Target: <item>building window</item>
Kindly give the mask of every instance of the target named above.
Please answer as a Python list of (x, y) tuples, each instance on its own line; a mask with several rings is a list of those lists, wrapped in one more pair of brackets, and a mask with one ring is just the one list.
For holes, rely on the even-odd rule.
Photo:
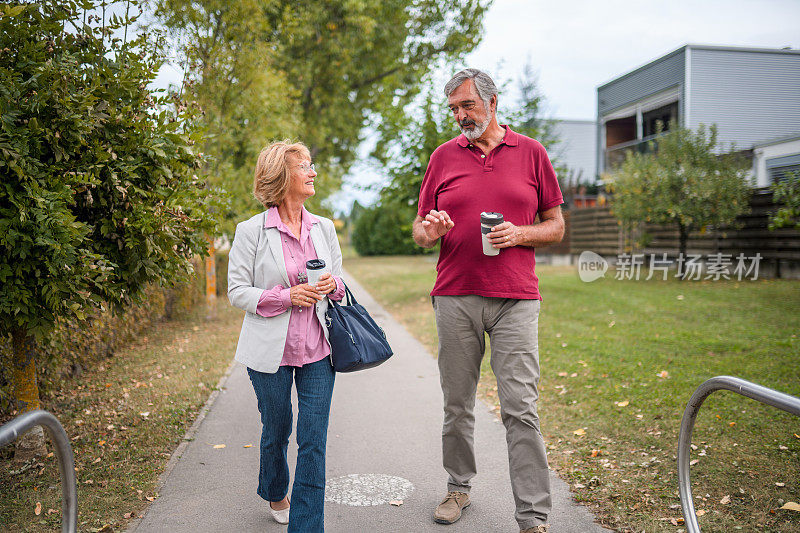
[(635, 116), (630, 116), (606, 122), (606, 146), (609, 147), (638, 139), (637, 138), (637, 125)]
[(663, 131), (669, 131), (670, 122), (675, 121), (677, 124), (678, 118), (678, 102), (672, 103), (646, 112), (642, 114), (643, 137), (645, 138), (656, 134), (657, 130), (657, 121), (663, 123)]
[(800, 164), (795, 165), (783, 166), (770, 168), (768, 171), (770, 180), (773, 184), (774, 183), (788, 179), (791, 174), (793, 173), (798, 176), (800, 176)]
[(793, 173), (800, 177), (800, 154), (796, 154), (768, 159), (766, 161), (767, 172), (771, 183), (775, 183), (787, 179)]

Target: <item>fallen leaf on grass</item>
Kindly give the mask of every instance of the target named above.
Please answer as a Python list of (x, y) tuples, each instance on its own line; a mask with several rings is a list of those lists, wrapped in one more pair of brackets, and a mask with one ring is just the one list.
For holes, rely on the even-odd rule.
[(730, 422), (728, 425), (731, 427), (735, 426), (736, 424), (736, 422)]
[(615, 321), (611, 321), (608, 325), (608, 327), (614, 327), (615, 325)]
[(731, 500), (729, 495), (725, 495), (720, 501), (721, 504), (725, 505), (730, 504), (730, 502)]
[(99, 457), (98, 457), (91, 463), (94, 464), (101, 462), (102, 459)]
[(391, 502), (390, 500), (390, 505), (395, 506), (399, 506), (403, 505), (403, 500), (392, 500)]
[(147, 496), (146, 499), (147, 501), (151, 502), (155, 500), (155, 497), (149, 496)]
[(601, 452), (601, 451), (597, 449), (593, 449), (591, 452), (590, 456), (593, 457), (597, 457)]
[(250, 448), (254, 446), (251, 444), (247, 444), (242, 447), (244, 448)]
[(214, 449), (221, 449), (226, 447), (226, 445), (224, 444), (218, 444), (213, 446)]
[(623, 400), (625, 401), (615, 402), (615, 404), (619, 407), (625, 407), (630, 404), (628, 400)]
[(584, 436), (586, 433), (584, 429), (582, 428), (580, 428), (572, 432), (578, 436)]
[(684, 519), (682, 518), (683, 517), (675, 519), (675, 518), (670, 519), (670, 521), (673, 525), (678, 526), (676, 525), (681, 525), (684, 523)]
[(781, 488), (785, 486), (785, 483), (781, 482), (777, 482), (774, 484), (778, 487), (782, 487)]
[(702, 509), (696, 511), (696, 515), (699, 517), (700, 516), (704, 516), (702, 515), (706, 514), (706, 511)]
[(690, 466), (693, 466), (700, 462), (699, 461), (698, 459), (695, 459), (690, 461)]
[(42, 510), (42, 506), (41, 502), (37, 502), (34, 511), (35, 515), (38, 516), (40, 515)]
[(668, 371), (664, 370), (663, 370), (657, 374), (658, 377), (663, 378), (668, 378), (669, 376), (669, 375)]
[(139, 415), (145, 418), (147, 418), (150, 414), (150, 412), (140, 412)]
[(47, 515), (55, 514), (59, 512), (55, 509), (49, 508), (47, 512)]
[(783, 505), (783, 506), (779, 508), (785, 510), (790, 510), (800, 512), (800, 504), (799, 504), (795, 502), (788, 502)]
[(135, 513), (136, 512), (128, 512), (130, 513), (125, 513), (124, 516), (125, 519), (130, 519), (136, 516)]
[(783, 451), (788, 450), (788, 447), (783, 445), (779, 445), (779, 450)]

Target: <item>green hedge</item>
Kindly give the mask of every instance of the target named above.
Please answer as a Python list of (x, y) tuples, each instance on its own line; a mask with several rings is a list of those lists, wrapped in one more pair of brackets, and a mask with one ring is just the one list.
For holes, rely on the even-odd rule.
[(394, 204), (372, 206), (361, 211), (354, 223), (352, 235), (352, 244), (357, 253), (362, 256), (377, 255), (408, 255), (424, 253), (426, 251), (415, 244), (412, 237), (412, 224), (416, 214), (414, 206), (403, 206)]

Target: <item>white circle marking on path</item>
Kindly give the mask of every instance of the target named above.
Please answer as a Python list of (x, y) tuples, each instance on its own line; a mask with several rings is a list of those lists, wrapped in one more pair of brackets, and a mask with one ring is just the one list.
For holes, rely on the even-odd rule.
[(327, 480), (325, 494), (325, 500), (334, 503), (353, 506), (370, 506), (386, 504), (392, 501), (405, 499), (414, 489), (413, 483), (403, 478), (382, 474), (351, 474)]

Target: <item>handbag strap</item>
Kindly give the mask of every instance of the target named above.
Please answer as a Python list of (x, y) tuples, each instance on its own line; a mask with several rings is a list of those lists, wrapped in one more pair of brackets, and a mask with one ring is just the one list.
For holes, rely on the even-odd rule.
[[(358, 303), (355, 297), (352, 293), (349, 288), (346, 284), (342, 278), (342, 282), (345, 288), (344, 305), (349, 306), (353, 305)], [(328, 295), (325, 296), (328, 298), (329, 303), (334, 305), (335, 308), (341, 305), (340, 303), (334, 300)]]

